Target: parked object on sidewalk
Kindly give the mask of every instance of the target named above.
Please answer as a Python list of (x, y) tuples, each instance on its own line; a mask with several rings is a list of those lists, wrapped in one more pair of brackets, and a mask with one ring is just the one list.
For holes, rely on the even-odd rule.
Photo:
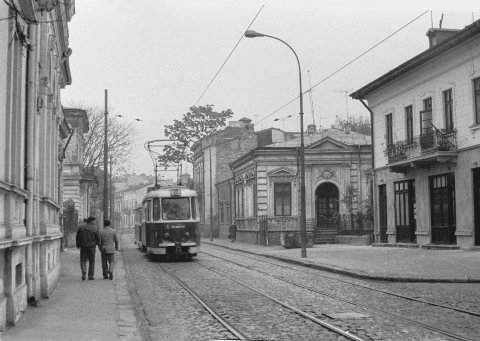
[(94, 280), (95, 258), (95, 249), (100, 242), (100, 235), (98, 229), (94, 224), (96, 218), (91, 216), (87, 218), (86, 224), (80, 227), (77, 232), (76, 239), (76, 247), (80, 249), (80, 263), (82, 274), (82, 280), (85, 280), (86, 276), (86, 263), (89, 262), (88, 271), (88, 280)]
[(235, 223), (235, 220), (233, 220), (232, 223), (229, 228), (229, 232), (228, 239), (232, 240), (231, 241), (231, 242), (235, 242), (236, 238), (236, 235), (237, 227)]
[(296, 248), (300, 247), (300, 246), (297, 239), (297, 235), (294, 233), (285, 233), (284, 240), (284, 244), (283, 246), (288, 249), (292, 248)]
[(99, 248), (101, 253), (102, 265), (103, 278), (113, 280), (113, 273), (115, 266), (115, 251), (118, 251), (119, 247), (119, 243), (116, 231), (110, 225), (110, 220), (104, 220), (104, 229), (100, 233), (100, 239)]

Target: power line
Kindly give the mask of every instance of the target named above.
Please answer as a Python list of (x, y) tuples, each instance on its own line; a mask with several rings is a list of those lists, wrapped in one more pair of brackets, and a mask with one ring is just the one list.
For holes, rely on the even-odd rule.
[[(227, 62), (239, 44), (243, 38), (244, 37), (244, 33), (242, 31), (242, 34), (240, 38), (221, 66), (207, 86), (195, 103), (195, 107), (197, 105), (209, 88), (216, 78)], [(249, 29), (256, 19), (264, 7), (266, 5), (262, 5), (260, 9), (255, 16), (245, 31)]]
[[(310, 92), (319, 85), (321, 84), (354, 62), (387, 40), (420, 18), (424, 15), (430, 11), (427, 10), (412, 20), (395, 31), (382, 40), (371, 47), (335, 71), (317, 83), (307, 91), (303, 92), (303, 94)], [(268, 118), (279, 111), (286, 107), (290, 104), (297, 100), (300, 97), (298, 96), (294, 98), (259, 121), (254, 123), (257, 124)]]

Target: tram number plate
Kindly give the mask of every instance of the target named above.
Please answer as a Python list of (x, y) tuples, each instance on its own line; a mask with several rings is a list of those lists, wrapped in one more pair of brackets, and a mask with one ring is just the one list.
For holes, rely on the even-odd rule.
[(170, 228), (174, 229), (178, 229), (185, 228), (185, 225), (170, 225)]

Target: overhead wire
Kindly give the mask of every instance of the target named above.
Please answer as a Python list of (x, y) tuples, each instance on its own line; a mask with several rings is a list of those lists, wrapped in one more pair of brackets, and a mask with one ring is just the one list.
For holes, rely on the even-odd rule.
[[(223, 68), (238, 46), (243, 38), (244, 38), (244, 32), (242, 32), (242, 34), (240, 38), (236, 44), (223, 63), (215, 74), (211, 81), (210, 81), (205, 89), (195, 103), (195, 107), (203, 97), (206, 92), (207, 92), (209, 88)], [(248, 30), (257, 18), (260, 13), (264, 7), (266, 5), (262, 5), (260, 9), (255, 16), (245, 31)]]
[[(402, 30), (420, 18), (424, 15), (430, 11), (428, 10), (422, 13), (389, 35), (385, 38), (368, 49), (338, 69), (321, 80), (308, 90), (304, 91), (301, 95), (311, 92), (315, 88), (338, 73), (369, 52)], [(289, 105), (298, 99), (301, 96), (296, 96), (296, 97), (263, 118), (255, 123), (256, 124), (260, 123)]]

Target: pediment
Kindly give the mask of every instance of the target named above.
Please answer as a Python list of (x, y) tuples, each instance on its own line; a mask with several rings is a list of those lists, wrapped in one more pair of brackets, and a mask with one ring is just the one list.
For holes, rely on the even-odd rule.
[(336, 150), (345, 149), (349, 147), (345, 144), (330, 137), (326, 137), (306, 147), (307, 149), (324, 150)]
[(267, 175), (268, 177), (281, 176), (296, 176), (296, 171), (289, 168), (283, 167), (281, 167), (268, 172), (267, 171)]

